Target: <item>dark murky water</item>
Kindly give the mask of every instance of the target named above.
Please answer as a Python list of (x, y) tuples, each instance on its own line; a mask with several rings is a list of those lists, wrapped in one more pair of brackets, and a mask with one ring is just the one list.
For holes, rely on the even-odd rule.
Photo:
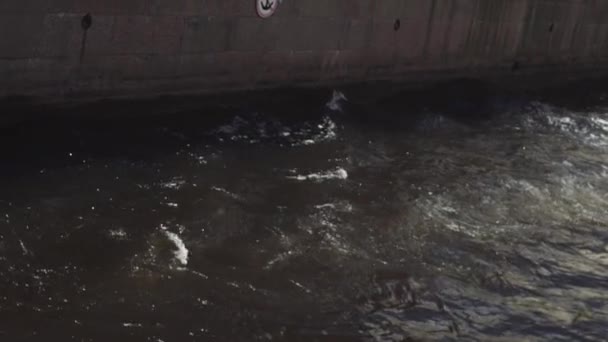
[(599, 93), (595, 102), (575, 109), (556, 104), (563, 101), (539, 100), (500, 93), (469, 100), (443, 93), (416, 100), (407, 95), (366, 102), (329, 92), (323, 97), (258, 108), (230, 103), (166, 117), (88, 121), (66, 118), (3, 130), (0, 177), (0, 340), (5, 341), (401, 341), (406, 340), (597, 341), (608, 340), (608, 108)]

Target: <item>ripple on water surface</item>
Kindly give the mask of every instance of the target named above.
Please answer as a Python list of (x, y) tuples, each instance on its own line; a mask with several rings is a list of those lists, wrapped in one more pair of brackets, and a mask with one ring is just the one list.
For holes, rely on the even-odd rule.
[[(485, 106), (456, 102), (446, 106), (420, 106), (418, 102), (357, 102), (346, 92), (334, 91), (329, 100), (320, 98), (305, 116), (289, 117), (298, 104), (266, 109), (245, 107), (216, 121), (189, 116), (180, 124), (160, 120), (123, 131), (74, 124), (56, 133), (59, 138), (3, 166), (0, 200), (0, 338), (10, 340), (51, 340), (55, 339), (171, 341), (178, 340), (263, 340), (386, 341), (451, 339), (494, 340), (604, 340), (608, 323), (608, 176), (608, 115), (601, 103), (587, 109), (572, 109), (546, 101), (530, 101), (501, 95), (484, 99)], [(13, 143), (34, 139), (26, 132), (11, 138)], [(461, 111), (485, 112), (472, 120)]]

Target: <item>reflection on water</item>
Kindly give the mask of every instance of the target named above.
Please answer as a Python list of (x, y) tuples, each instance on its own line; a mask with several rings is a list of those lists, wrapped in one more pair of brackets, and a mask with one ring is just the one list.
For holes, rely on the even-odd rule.
[(496, 94), (466, 100), (435, 94), (413, 103), (408, 95), (379, 101), (356, 101), (346, 92), (333, 91), (304, 105), (295, 103), (264, 107), (230, 105), (213, 114), (208, 108), (173, 116), (87, 122), (67, 118), (3, 131), (0, 186), (0, 336), (4, 340), (153, 341), (254, 340), (350, 341), (457, 340), (551, 341), (602, 340), (608, 336), (608, 114), (601, 101), (573, 109), (550, 100), (533, 100), (514, 95)]

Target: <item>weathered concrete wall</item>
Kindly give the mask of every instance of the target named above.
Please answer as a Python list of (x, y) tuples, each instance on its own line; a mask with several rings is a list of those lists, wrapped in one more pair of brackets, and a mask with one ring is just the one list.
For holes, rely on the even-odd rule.
[[(510, 72), (515, 62), (524, 69), (539, 66), (605, 66), (608, 59), (608, 0), (283, 0), (274, 16), (264, 20), (257, 16), (253, 0), (0, 0), (0, 97), (11, 95), (63, 96), (84, 94), (102, 97), (140, 95), (184, 91), (211, 91), (288, 85), (333, 83), (385, 79), (403, 80), (432, 71), (492, 70)], [(85, 32), (82, 26), (82, 17), (91, 13), (91, 27)]]

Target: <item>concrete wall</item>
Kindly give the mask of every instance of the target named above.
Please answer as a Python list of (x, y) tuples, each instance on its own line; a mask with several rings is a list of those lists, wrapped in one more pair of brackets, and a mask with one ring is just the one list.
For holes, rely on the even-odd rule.
[[(538, 66), (604, 66), (608, 60), (608, 0), (283, 0), (274, 16), (263, 20), (256, 15), (255, 0), (1, 0), (0, 5), (0, 97), (11, 95), (33, 95), (59, 98), (72, 95), (113, 96), (133, 96), (182, 91), (209, 91), (290, 85), (335, 83), (382, 79), (403, 80), (434, 71), (492, 70), (510, 72), (516, 60), (523, 69)], [(81, 21), (86, 13), (91, 13), (92, 25), (85, 33)]]

